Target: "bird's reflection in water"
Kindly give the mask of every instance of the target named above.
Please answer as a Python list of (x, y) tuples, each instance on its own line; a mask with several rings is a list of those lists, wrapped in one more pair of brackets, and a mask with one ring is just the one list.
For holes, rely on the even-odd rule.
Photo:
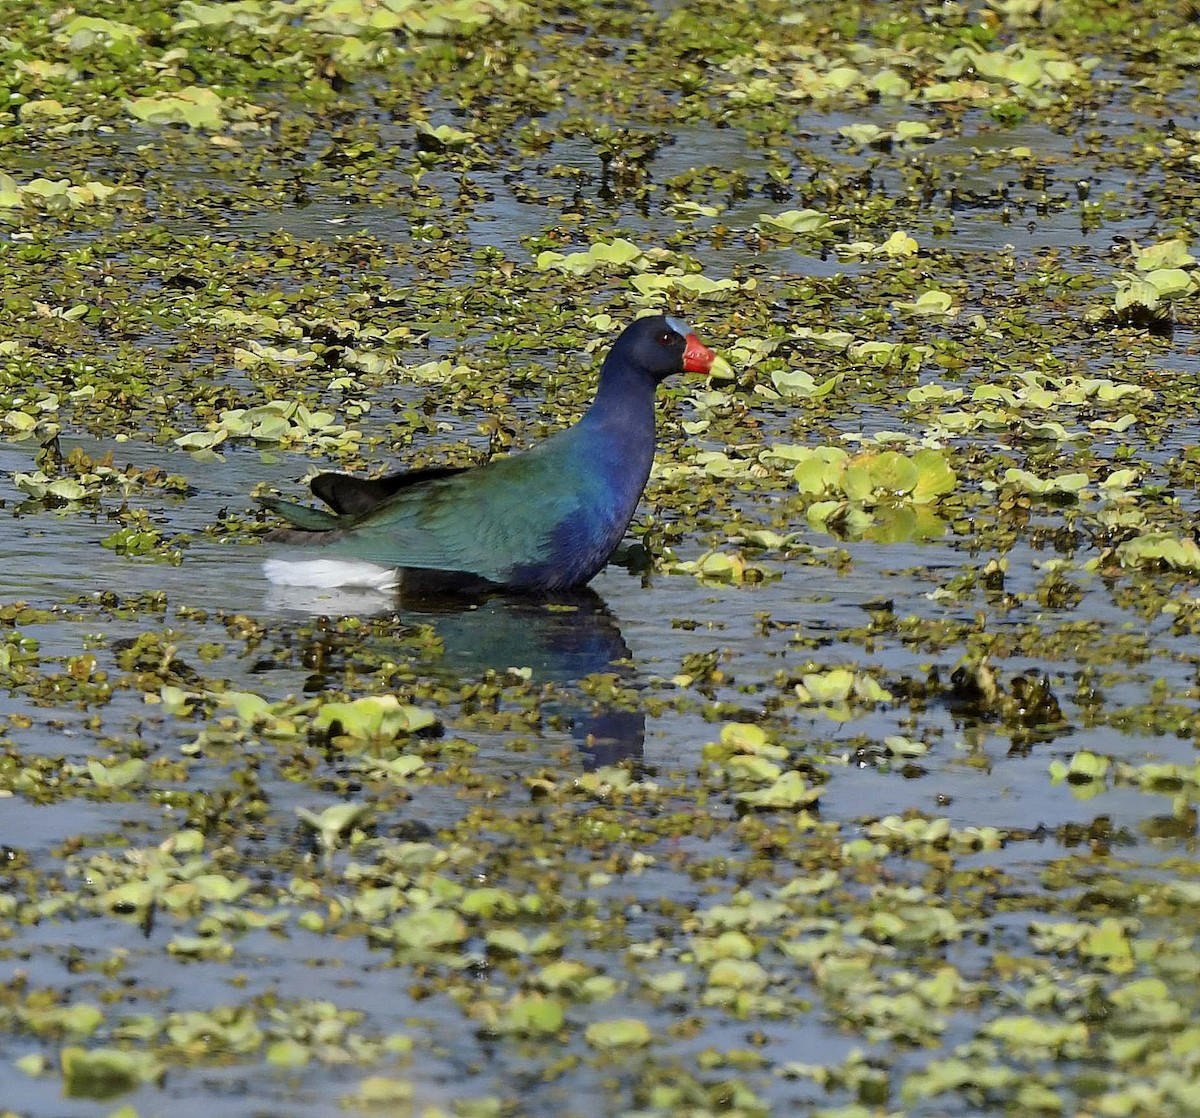
[(395, 611), (403, 624), (429, 624), (435, 629), (444, 650), (436, 666), (463, 680), (481, 676), (489, 670), (531, 669), (533, 684), (553, 684), (557, 695), (541, 709), (568, 725), (587, 769), (643, 756), (645, 714), (585, 693), (579, 681), (594, 674), (614, 674), (621, 688), (628, 688), (637, 677), (617, 621), (602, 598), (590, 589), (556, 593), (551, 596), (441, 594), (427, 587), (416, 587), (391, 595), (376, 591), (314, 591), (297, 588), (273, 588), (266, 603), (270, 608), (333, 615), (368, 615)]

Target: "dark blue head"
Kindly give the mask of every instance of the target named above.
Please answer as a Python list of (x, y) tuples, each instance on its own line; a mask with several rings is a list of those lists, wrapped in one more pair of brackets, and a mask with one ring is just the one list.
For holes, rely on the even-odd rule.
[(624, 330), (613, 346), (605, 362), (605, 369), (615, 365), (625, 371), (638, 372), (650, 377), (656, 384), (672, 374), (684, 371), (708, 373), (715, 358), (713, 352), (703, 345), (687, 324), (671, 316), (654, 316), (639, 319)]

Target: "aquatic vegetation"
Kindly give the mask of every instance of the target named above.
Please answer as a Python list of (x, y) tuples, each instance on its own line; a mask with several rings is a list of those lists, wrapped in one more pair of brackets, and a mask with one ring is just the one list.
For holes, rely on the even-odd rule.
[[(0, 435), (7, 521), (0, 579), (0, 784), (5, 1108), (32, 1118), (98, 1105), (121, 1115), (208, 1112), (236, 1094), (271, 1112), (442, 1115), (1188, 1114), (1197, 1104), (1196, 900), (1200, 458), (1195, 67), (1200, 35), (1191, 7), (991, 0), (983, 4), (544, 4), (537, 0), (119, 0), (78, 10), (34, 0), (6, 6), (0, 127)], [(687, 318), (719, 353), (709, 382), (668, 385), (658, 410), (660, 450), (645, 499), (594, 600), (435, 602), (268, 598), (256, 575), (267, 525), (246, 494), (323, 468), (374, 474), (396, 463), (474, 465), (575, 422), (590, 398), (597, 355), (645, 309)]]

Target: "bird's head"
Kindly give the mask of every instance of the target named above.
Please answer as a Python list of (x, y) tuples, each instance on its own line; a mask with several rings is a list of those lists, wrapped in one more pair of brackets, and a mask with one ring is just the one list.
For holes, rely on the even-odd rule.
[(684, 371), (688, 372), (709, 373), (716, 355), (700, 341), (689, 325), (672, 316), (653, 316), (637, 320), (625, 330), (614, 345), (609, 357), (644, 371), (658, 382), (673, 374)]

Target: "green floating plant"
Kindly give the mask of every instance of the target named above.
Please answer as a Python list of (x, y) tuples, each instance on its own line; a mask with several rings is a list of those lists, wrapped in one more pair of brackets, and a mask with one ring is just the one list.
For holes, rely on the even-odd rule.
[(182, 124), (194, 129), (218, 130), (224, 127), (229, 118), (229, 105), (219, 94), (210, 88), (191, 86), (171, 93), (161, 92), (128, 100), (125, 105), (130, 115), (148, 124)]
[(894, 450), (866, 451), (854, 454), (837, 447), (806, 447), (779, 443), (762, 452), (759, 460), (769, 465), (794, 463), (792, 476), (800, 493), (813, 498), (843, 497), (866, 507), (888, 503), (929, 504), (954, 491), (958, 479), (943, 451), (925, 447), (909, 455)]
[(312, 0), (298, 7), (298, 16), (315, 30), (353, 37), (402, 31), (417, 35), (437, 37), (469, 34), (495, 21), (512, 22), (522, 13), (523, 5), (516, 0), (383, 0)]
[(649, 1026), (642, 1020), (635, 1018), (622, 1018), (593, 1022), (585, 1029), (585, 1039), (590, 1046), (602, 1050), (623, 1049), (645, 1047), (651, 1043), (653, 1035)]
[(660, 273), (643, 273), (632, 278), (631, 284), (638, 293), (655, 301), (655, 297), (668, 292), (677, 291), (702, 298), (715, 296), (753, 285), (754, 281), (748, 281), (744, 284), (729, 278), (713, 279), (697, 273), (686, 273), (680, 268), (672, 268)]
[(843, 126), (838, 129), (839, 134), (860, 147), (868, 146), (883, 150), (907, 144), (928, 143), (940, 138), (942, 133), (923, 121), (898, 121), (891, 127), (886, 128), (872, 123), (861, 123)]
[(102, 546), (124, 556), (151, 558), (162, 561), (177, 562), (181, 557), (180, 553), (163, 533), (152, 525), (141, 523), (134, 523), (123, 527), (100, 540)]
[(139, 758), (131, 758), (124, 761), (107, 765), (97, 760), (89, 760), (83, 768), (98, 787), (110, 789), (122, 788), (141, 783), (147, 771), (147, 763)]
[[(1055, 376), (1034, 368), (1007, 378), (1004, 382), (979, 385), (970, 394), (969, 401), (963, 408), (946, 410), (946, 406), (964, 402), (966, 390), (931, 383), (909, 389), (905, 399), (921, 412), (926, 428), (940, 435), (960, 435), (977, 430), (1012, 431), (1016, 428), (1029, 437), (1062, 442), (1088, 438), (1091, 432), (1122, 432), (1133, 426), (1157, 394), (1146, 386), (1081, 375)], [(1062, 416), (1066, 408), (1086, 408), (1089, 415), (1116, 405), (1135, 409), (1117, 412), (1113, 419), (1091, 418), (1070, 428), (1056, 416)]]
[(835, 247), (841, 260), (901, 259), (913, 256), (918, 252), (919, 246), (916, 240), (903, 230), (896, 230), (884, 242), (859, 241), (839, 244)]
[(316, 832), (322, 847), (326, 852), (331, 852), (341, 843), (343, 836), (351, 836), (360, 825), (365, 825), (371, 818), (371, 810), (367, 805), (360, 803), (339, 803), (326, 808), (318, 813), (303, 807), (297, 807), (296, 812), (300, 820)]
[(1164, 531), (1151, 531), (1124, 541), (1116, 546), (1113, 553), (1121, 565), (1126, 567), (1149, 566), (1161, 566), (1173, 569), (1195, 571), (1200, 570), (1200, 544), (1190, 537), (1180, 537)]
[(575, 276), (583, 276), (601, 268), (633, 268), (638, 271), (650, 265), (643, 250), (628, 240), (618, 238), (610, 242), (596, 242), (584, 251), (565, 254), (554, 251), (543, 251), (536, 257), (535, 266), (539, 271), (556, 270)]
[(69, 1046), (62, 1049), (60, 1056), (65, 1092), (69, 1097), (107, 1100), (142, 1085), (159, 1081), (164, 1073), (164, 1065), (151, 1053), (112, 1048), (98, 1048), (89, 1050), (76, 1046)]
[(848, 668), (835, 668), (822, 671), (804, 673), (793, 689), (801, 705), (815, 707), (828, 717), (837, 721), (847, 720), (863, 709), (868, 709), (879, 703), (887, 703), (893, 701), (893, 695), (869, 674), (854, 671)]
[(732, 723), (724, 726), (718, 742), (710, 742), (703, 747), (702, 756), (713, 774), (738, 782), (764, 783), (776, 780), (784, 771), (782, 764), (789, 752), (785, 747), (771, 743), (762, 727), (748, 723)]
[(499, 1034), (529, 1037), (550, 1036), (561, 1030), (565, 1022), (564, 1005), (559, 999), (536, 993), (522, 994), (518, 993), (501, 1005), (495, 1007), (489, 1003), (481, 1003), (477, 1008), (477, 1016), (482, 1017), (485, 1027)]
[(262, 365), (302, 367), (313, 365), (321, 360), (320, 355), (311, 350), (294, 347), (280, 348), (251, 341), (245, 346), (234, 347), (233, 354), (235, 367), (249, 369)]
[(719, 762), (734, 756), (747, 754), (777, 759), (784, 759), (788, 754), (788, 750), (782, 746), (771, 743), (765, 729), (753, 723), (729, 723), (723, 727), (718, 742), (710, 743), (703, 748), (703, 756), (708, 761)]
[[(407, 1111), (415, 1093), (414, 1084), (409, 1080), (379, 1075), (371, 1075), (363, 1079), (352, 1093), (342, 1096), (340, 1103), (345, 1111), (397, 1113), (395, 1107)], [(273, 1059), (272, 1063), (281, 1064), (281, 1060)], [(281, 1066), (294, 1066), (290, 1062)]]
[(58, 179), (36, 178), (26, 183), (20, 183), (11, 175), (0, 172), (0, 210), (9, 210), (28, 205), (58, 213), (82, 208), (102, 205), (107, 202), (122, 203), (141, 194), (140, 188), (128, 186), (117, 186), (94, 180), (87, 180), (76, 183), (66, 178)]
[(779, 578), (780, 571), (748, 560), (740, 552), (728, 552), (714, 549), (705, 553), (695, 560), (680, 560), (669, 550), (662, 556), (661, 569), (667, 574), (691, 574), (705, 585), (734, 585), (755, 584)]
[[(1066, 473), (1048, 478), (1041, 478), (1029, 471), (1017, 468), (1005, 469), (1000, 485), (1001, 487), (1032, 495), (1063, 498), (1074, 500), (1086, 495), (1089, 478), (1088, 474), (1078, 471)], [(985, 490), (996, 487), (986, 482), (982, 486)]]
[(312, 411), (299, 402), (274, 400), (258, 406), (222, 411), (218, 419), (209, 424), (207, 430), (187, 433), (176, 438), (174, 443), (187, 451), (211, 450), (229, 438), (247, 438), (259, 443), (277, 444), (283, 446), (306, 444), (319, 448), (334, 450), (355, 444), (362, 438), (362, 433), (338, 422), (335, 413), (322, 410)]
[(1117, 403), (1122, 401), (1149, 402), (1155, 398), (1154, 391), (1143, 385), (1119, 382), (1110, 379), (1077, 375), (1053, 376), (1038, 370), (1026, 370), (1010, 378), (1007, 384), (988, 384), (977, 386), (970, 398), (977, 403), (1002, 404), (1014, 408), (1049, 411), (1064, 407)]
[(13, 475), (13, 480), (19, 490), (36, 500), (42, 500), (48, 497), (68, 503), (75, 503), (83, 500), (92, 495), (87, 487), (74, 478), (70, 477), (52, 479), (42, 471), (38, 470), (31, 474), (18, 472)]
[(418, 144), (429, 150), (460, 150), (476, 138), (475, 133), (458, 129), (446, 124), (432, 126), (427, 121), (421, 120), (416, 122), (414, 127)]
[(94, 48), (109, 50), (136, 47), (145, 36), (144, 30), (132, 25), (100, 17), (76, 15), (64, 22), (54, 35), (55, 41), (66, 46), (73, 52), (84, 52)]
[[(1143, 247), (1133, 244), (1134, 271), (1121, 272), (1113, 280), (1115, 293), (1111, 311), (1120, 321), (1164, 317), (1170, 315), (1173, 303), (1200, 293), (1200, 271), (1197, 267), (1197, 259), (1188, 251), (1187, 242), (1179, 237)], [(1106, 311), (1093, 309), (1090, 318), (1103, 317)]]
[(737, 793), (736, 799), (741, 806), (760, 811), (797, 809), (808, 806), (820, 799), (820, 789), (809, 784), (800, 772), (789, 769), (765, 787)]
[(936, 289), (924, 291), (915, 301), (899, 302), (895, 304), (896, 308), (917, 316), (935, 318), (952, 318), (958, 315), (958, 308), (954, 306), (953, 297), (947, 292)]
[(725, 206), (687, 200), (673, 203), (668, 207), (673, 217), (682, 222), (716, 217), (725, 210)]
[(833, 230), (839, 226), (844, 225), (845, 221), (813, 209), (787, 211), (774, 215), (763, 215), (756, 226), (761, 232), (764, 226), (771, 230), (779, 230), (792, 235), (818, 234)]
[(744, 808), (763, 811), (802, 808), (820, 799), (820, 788), (811, 784), (801, 772), (783, 766), (790, 754), (787, 748), (770, 742), (762, 727), (749, 723), (730, 723), (723, 728), (719, 741), (706, 744), (702, 750), (708, 781), (719, 788), (730, 784), (737, 790), (736, 801)]
[(854, 454), (839, 447), (811, 447), (777, 444), (760, 453), (759, 461), (770, 469), (790, 466), (800, 500), (806, 504), (806, 517), (813, 527), (852, 537), (878, 538), (881, 542), (938, 537), (946, 528), (933, 510), (938, 501), (955, 490), (958, 478), (943, 451), (925, 446), (909, 455), (895, 450), (867, 450)]
[(1148, 792), (1172, 795), (1186, 791), (1192, 796), (1200, 785), (1200, 762), (1189, 765), (1182, 765), (1174, 763), (1158, 763), (1134, 764), (1119, 762), (1114, 767), (1116, 783), (1133, 784)]
[(844, 381), (844, 374), (839, 373), (819, 381), (805, 370), (780, 369), (771, 372), (771, 388), (760, 384), (755, 386), (755, 394), (776, 399), (821, 399), (827, 396)]
[(1091, 72), (1100, 62), (1097, 58), (1075, 58), (1061, 50), (1050, 47), (1038, 47), (1022, 42), (1015, 42), (1001, 49), (985, 49), (975, 46), (958, 47), (948, 53), (937, 72), (940, 77), (955, 77), (968, 73), (989, 82), (1008, 86), (1015, 94), (1028, 95), (1034, 91), (1055, 90), (1063, 86), (1088, 83)]
[(339, 734), (366, 740), (393, 740), (400, 736), (416, 733), (437, 725), (437, 717), (430, 712), (408, 704), (402, 704), (395, 695), (386, 694), (377, 696), (369, 696), (347, 702), (331, 702), (323, 704), (314, 715), (313, 725), (319, 728), (334, 731)]
[(92, 1035), (105, 1020), (103, 1012), (95, 1005), (83, 1001), (69, 1005), (27, 1005), (19, 1009), (16, 1015), (22, 1026), (39, 1035), (54, 1035), (65, 1033), (74, 1038), (80, 1039)]
[(1171, 239), (1142, 247), (1134, 243), (1132, 247), (1137, 271), (1144, 273), (1166, 270), (1190, 270), (1196, 268), (1197, 260), (1188, 249), (1186, 241), (1180, 238)]
[(1065, 782), (1071, 786), (1073, 794), (1080, 799), (1087, 799), (1106, 791), (1111, 762), (1108, 757), (1085, 750), (1079, 750), (1066, 762), (1055, 760), (1051, 762), (1050, 771), (1052, 782), (1056, 784)]
[(880, 341), (867, 341), (850, 344), (845, 353), (852, 363), (870, 367), (891, 369), (903, 372), (915, 372), (919, 370), (926, 359), (933, 355), (933, 350), (929, 345)]
[(422, 384), (444, 385), (451, 384), (470, 384), (477, 381), (479, 374), (475, 368), (465, 363), (455, 362), (449, 357), (413, 365), (407, 365), (402, 368), (403, 379)]

